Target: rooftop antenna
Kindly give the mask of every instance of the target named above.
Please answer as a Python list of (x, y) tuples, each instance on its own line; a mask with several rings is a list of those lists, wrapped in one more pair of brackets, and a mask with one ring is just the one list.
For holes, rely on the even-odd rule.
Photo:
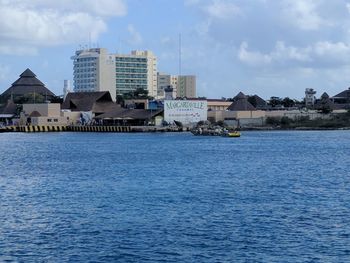
[(89, 49), (91, 49), (91, 31), (89, 31)]

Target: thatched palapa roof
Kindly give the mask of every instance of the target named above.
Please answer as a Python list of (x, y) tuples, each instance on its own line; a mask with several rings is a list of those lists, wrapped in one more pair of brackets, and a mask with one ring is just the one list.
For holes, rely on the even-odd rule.
[(107, 91), (100, 92), (76, 92), (68, 93), (62, 105), (62, 109), (68, 109), (72, 111), (91, 111), (94, 113), (104, 113), (115, 109), (119, 109), (121, 105), (114, 103), (109, 92)]
[(50, 97), (48, 98), (55, 96), (55, 94), (45, 87), (45, 85), (38, 79), (37, 79), (35, 74), (28, 68), (20, 75), (20, 78), (15, 81), (1, 96), (3, 97), (18, 96), (22, 96), (30, 93), (34, 93), (39, 94), (45, 97)]
[(228, 107), (228, 110), (233, 111), (253, 111), (257, 109), (248, 101), (246, 94), (245, 96), (242, 92), (239, 92), (234, 98), (234, 100), (232, 104)]
[(7, 103), (0, 108), (0, 114), (11, 114), (15, 115), (17, 111), (17, 106), (12, 100), (8, 100)]

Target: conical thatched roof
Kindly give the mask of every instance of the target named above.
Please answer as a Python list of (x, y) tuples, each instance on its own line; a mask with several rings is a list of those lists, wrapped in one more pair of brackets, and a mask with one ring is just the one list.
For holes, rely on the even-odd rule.
[(329, 99), (329, 95), (325, 92), (321, 95), (321, 99)]
[(257, 106), (266, 106), (267, 104), (267, 102), (259, 96), (255, 94), (253, 97), (256, 102)]
[(12, 100), (8, 100), (6, 104), (2, 107), (0, 109), (0, 114), (15, 114), (17, 110), (17, 106)]
[(321, 110), (327, 108), (331, 110), (333, 110), (335, 109), (335, 105), (334, 104), (331, 100), (329, 96), (325, 91), (321, 96), (320, 100), (317, 101), (315, 105), (315, 108), (319, 110)]
[(55, 96), (55, 94), (45, 87), (45, 86), (41, 81), (37, 79), (35, 74), (29, 69), (27, 68), (20, 76), (20, 78), (15, 81), (1, 96), (4, 97), (9, 97), (13, 95), (16, 96), (22, 96), (30, 93), (34, 93), (39, 94), (45, 97), (50, 97)]
[(234, 101), (228, 108), (228, 110), (233, 111), (253, 111), (257, 109), (248, 101), (248, 100), (246, 95), (241, 92), (240, 92), (234, 97)]
[(28, 116), (31, 117), (38, 117), (42, 116), (39, 112), (35, 110), (36, 111), (34, 111)]
[(233, 98), (234, 100), (234, 101), (242, 99), (246, 99), (247, 97), (244, 93), (240, 92)]

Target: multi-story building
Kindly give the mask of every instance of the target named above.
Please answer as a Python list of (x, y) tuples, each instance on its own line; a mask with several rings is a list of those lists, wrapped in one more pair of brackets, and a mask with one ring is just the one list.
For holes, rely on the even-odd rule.
[(73, 82), (75, 92), (109, 91), (114, 101), (116, 97), (116, 89), (115, 66), (115, 56), (108, 54), (106, 49), (100, 48), (91, 48), (93, 49), (81, 50), (76, 51), (75, 56), (72, 56), (73, 62), (73, 71), (74, 77)]
[(132, 51), (131, 54), (126, 55), (124, 54), (116, 54), (115, 57), (116, 87), (117, 94), (125, 94), (140, 88), (148, 90), (148, 95), (153, 97), (157, 97), (157, 59), (151, 51)]
[(177, 81), (177, 91), (176, 93), (177, 97), (184, 98), (184, 97), (189, 98), (195, 98), (196, 96), (196, 77), (193, 75), (185, 75), (187, 76), (181, 75), (183, 76), (178, 76)]
[(176, 76), (164, 73), (158, 72), (157, 77), (157, 99), (162, 99), (166, 96), (165, 95), (164, 89), (169, 87), (170, 86), (172, 87), (173, 91), (172, 97), (173, 95), (174, 99), (176, 96), (177, 86), (178, 76)]
[(310, 88), (306, 88), (305, 91), (305, 106), (308, 107), (313, 107), (315, 103), (316, 97), (315, 98), (316, 91), (314, 89)]
[(106, 49), (100, 48), (94, 48), (90, 49), (76, 51), (76, 55), (72, 57), (74, 66), (74, 92), (101, 91), (109, 91), (114, 101), (117, 94), (125, 94), (140, 88), (147, 90), (149, 95), (155, 97), (157, 96), (157, 59), (151, 51), (132, 51), (131, 54), (126, 55), (122, 54), (108, 54)]

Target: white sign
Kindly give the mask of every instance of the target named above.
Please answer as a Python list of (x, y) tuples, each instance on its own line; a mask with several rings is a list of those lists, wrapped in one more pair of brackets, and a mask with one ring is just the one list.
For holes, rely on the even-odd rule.
[(207, 121), (207, 101), (203, 100), (164, 100), (164, 120), (169, 123), (173, 123), (174, 121), (178, 121), (184, 124), (196, 123), (200, 121)]

